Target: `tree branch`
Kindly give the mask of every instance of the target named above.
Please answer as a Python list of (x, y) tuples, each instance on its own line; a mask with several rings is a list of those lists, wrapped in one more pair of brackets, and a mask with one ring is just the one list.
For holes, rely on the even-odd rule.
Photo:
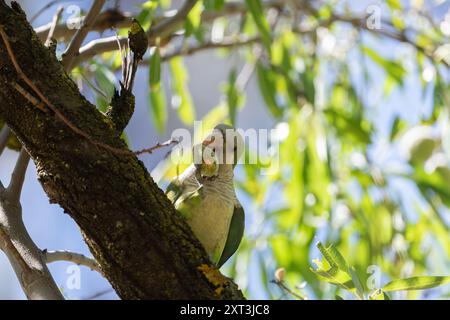
[(182, 6), (173, 17), (164, 20), (155, 26), (151, 28), (147, 31), (149, 39), (164, 38), (168, 36), (173, 32), (181, 25), (184, 23), (187, 16), (191, 10), (196, 4), (199, 0), (186, 0)]
[[(22, 219), (22, 211), (20, 203), (20, 196), (25, 176), (26, 171), (30, 158), (26, 150), (22, 147), (14, 169), (12, 174), (10, 183), (7, 189), (0, 188), (0, 249), (5, 252), (17, 276), (25, 294), (28, 299), (36, 299), (57, 300), (64, 299), (48, 269), (39, 250), (28, 233)], [(62, 11), (61, 7), (55, 14), (46, 44), (48, 47), (54, 30)], [(38, 104), (32, 101), (37, 99), (28, 94), (18, 83), (11, 81), (15, 83), (15, 88), (22, 88), (18, 90), (33, 106)], [(3, 129), (8, 131), (8, 134), (5, 139), (5, 144), (9, 135), (9, 131), (8, 126), (5, 124)], [(5, 35), (2, 28), (2, 34), (3, 40)], [(10, 47), (7, 54), (11, 54)], [(9, 43), (5, 42), (8, 47)], [(16, 65), (17, 61), (13, 60)]]
[(45, 46), (49, 47), (51, 43), (52, 39), (54, 35), (55, 29), (58, 24), (58, 22), (60, 18), (64, 8), (62, 6), (58, 8), (52, 20), (49, 31), (47, 37), (45, 41)]
[(79, 49), (82, 43), (95, 22), (106, 0), (94, 0), (94, 1), (88, 13), (83, 21), (83, 24), (79, 30), (75, 34), (69, 45), (63, 55), (61, 63), (67, 70), (71, 69), (74, 58), (78, 55)]
[[(102, 33), (101, 32), (111, 28), (130, 28), (132, 21), (132, 14), (128, 12), (122, 12), (115, 9), (109, 9), (101, 13), (90, 30)], [(225, 3), (222, 9), (218, 11), (213, 11), (209, 10), (202, 13), (202, 23), (210, 22), (218, 17), (226, 15), (233, 15), (245, 12), (247, 9), (245, 3), (235, 1), (237, 2), (229, 2)], [(61, 23), (56, 26), (54, 34), (54, 37), (59, 40), (67, 40), (75, 34), (76, 29), (69, 29), (66, 23)], [(43, 41), (46, 39), (52, 23), (50, 23), (37, 27), (35, 30), (39, 38)], [(266, 8), (277, 7), (281, 7), (286, 4), (289, 0), (271, 0), (261, 3)], [(174, 17), (174, 14), (167, 12), (159, 16), (157, 16), (152, 20), (157, 24), (164, 20)], [(82, 23), (83, 17), (72, 20), (74, 24)]]
[[(216, 285), (206, 276), (204, 265), (213, 267), (204, 249), (183, 218), (177, 212), (169, 200), (152, 179), (142, 163), (132, 153), (118, 154), (94, 145), (73, 131), (49, 112), (43, 113), (11, 86), (3, 84), (0, 88), (0, 115), (14, 132), (35, 161), (39, 180), (52, 203), (59, 203), (78, 225), (93, 255), (101, 266), (104, 275), (110, 282), (120, 297), (127, 299), (243, 299), (242, 293), (232, 281), (228, 281), (221, 294), (215, 293)], [(11, 8), (0, 0), (0, 24), (13, 42), (14, 53), (23, 70), (58, 110), (69, 118), (73, 124), (97, 140), (114, 147), (125, 149), (125, 145), (104, 115), (80, 94), (77, 86), (67, 75), (59, 62), (35, 35), (20, 7), (14, 1)], [(0, 83), (9, 83), (17, 77), (4, 45), (0, 41)]]
[(72, 262), (78, 265), (82, 265), (94, 271), (98, 271), (101, 275), (102, 273), (100, 266), (94, 259), (90, 258), (78, 253), (74, 253), (69, 251), (48, 251), (44, 250), (43, 253), (44, 259), (46, 263), (50, 263), (60, 261), (65, 261)]
[[(117, 10), (113, 9), (109, 9), (104, 11), (100, 13), (94, 24), (91, 26), (91, 31), (102, 32), (110, 28), (117, 28), (117, 29), (130, 27), (132, 22), (132, 14), (127, 12), (121, 12)], [(66, 23), (59, 23), (55, 28), (53, 37), (59, 40), (65, 41), (73, 37), (77, 29), (73, 28), (69, 28)], [(38, 37), (44, 42), (47, 37), (52, 23), (50, 22), (35, 29)], [(73, 19), (73, 24), (78, 25), (82, 23), (84, 17), (81, 17)]]
[(15, 204), (19, 204), (21, 192), (23, 185), (27, 168), (29, 163), (30, 158), (26, 150), (22, 147), (14, 169), (11, 178), (9, 185), (6, 190), (8, 195), (8, 199)]
[[(198, 0), (186, 0), (182, 7), (178, 10), (176, 14), (169, 18), (163, 20), (154, 27), (150, 28), (147, 32), (150, 46), (154, 45), (157, 38), (163, 38), (173, 33), (182, 23), (193, 7), (194, 7)], [(76, 58), (72, 66), (78, 65), (96, 55), (106, 52), (116, 50), (118, 49), (117, 40), (122, 46), (127, 43), (127, 37), (119, 37), (119, 41), (115, 36), (106, 38), (94, 40), (79, 49), (79, 54)]]
[[(201, 51), (212, 49), (231, 48), (235, 48), (250, 45), (261, 41), (261, 38), (259, 36), (246, 39), (236, 39), (231, 37), (220, 42), (209, 41), (195, 46), (188, 47), (182, 46), (170, 52), (164, 52), (161, 57), (161, 61), (167, 61), (177, 56), (188, 56)], [(143, 62), (148, 64), (148, 60)]]
[(10, 135), (11, 132), (9, 127), (8, 127), (5, 123), (0, 132), (0, 155), (2, 154), (6, 146), (9, 139)]

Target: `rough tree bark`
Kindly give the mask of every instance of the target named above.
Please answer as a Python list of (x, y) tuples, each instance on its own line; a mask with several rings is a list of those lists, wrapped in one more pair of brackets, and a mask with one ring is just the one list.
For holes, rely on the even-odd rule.
[[(4, 44), (0, 42), (0, 116), (6, 122), (28, 151), (35, 163), (39, 180), (52, 203), (58, 203), (77, 222), (92, 253), (99, 263), (103, 272), (122, 299), (243, 299), (242, 294), (233, 282), (227, 280), (221, 290), (216, 290), (218, 283), (211, 278), (202, 266), (210, 264), (205, 251), (181, 216), (177, 213), (167, 198), (154, 182), (143, 164), (132, 154), (118, 154), (96, 145), (72, 130), (51, 111), (42, 112), (14, 88), (14, 82), (34, 93), (18, 76), (8, 55)], [(115, 148), (126, 150), (126, 145), (117, 134), (108, 118), (100, 112), (81, 95), (76, 85), (65, 72), (63, 67), (50, 50), (43, 46), (27, 21), (24, 13), (16, 3), (10, 7), (0, 0), (0, 23), (8, 37), (17, 60), (24, 72), (55, 107), (77, 127), (94, 139)]]

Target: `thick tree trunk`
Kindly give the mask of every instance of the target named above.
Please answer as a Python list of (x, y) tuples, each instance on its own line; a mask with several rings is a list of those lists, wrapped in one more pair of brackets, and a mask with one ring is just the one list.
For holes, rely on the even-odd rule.
[[(78, 224), (91, 251), (100, 264), (105, 275), (122, 298), (129, 299), (212, 299), (216, 298), (241, 299), (243, 295), (231, 281), (226, 282), (224, 290), (215, 290), (217, 283), (211, 283), (200, 266), (210, 263), (204, 250), (187, 225), (152, 179), (142, 163), (132, 154), (118, 154), (96, 145), (72, 130), (51, 111), (43, 112), (31, 104), (15, 87), (15, 82), (35, 96), (33, 92), (18, 75), (7, 53), (4, 43), (0, 40), (0, 114), (26, 148), (36, 164), (39, 179), (51, 202), (60, 204), (64, 209)], [(76, 85), (68, 76), (51, 51), (43, 46), (28, 23), (22, 10), (14, 3), (11, 8), (0, 0), (0, 23), (10, 40), (16, 59), (24, 72), (44, 95), (70, 122), (96, 140), (108, 145), (126, 150), (126, 146), (116, 133), (109, 119), (101, 113), (81, 95)]]

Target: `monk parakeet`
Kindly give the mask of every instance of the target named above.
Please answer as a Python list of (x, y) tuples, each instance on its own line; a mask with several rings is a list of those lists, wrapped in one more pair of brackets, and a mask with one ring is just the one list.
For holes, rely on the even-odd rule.
[(244, 211), (236, 196), (233, 182), (234, 176), (233, 172), (243, 148), (243, 138), (232, 126), (221, 124), (215, 127), (213, 131), (200, 145), (194, 146), (194, 163), (178, 176), (174, 178), (167, 188), (166, 194), (180, 213), (186, 218), (188, 223), (214, 263), (220, 268), (236, 251), (242, 239), (244, 230)]

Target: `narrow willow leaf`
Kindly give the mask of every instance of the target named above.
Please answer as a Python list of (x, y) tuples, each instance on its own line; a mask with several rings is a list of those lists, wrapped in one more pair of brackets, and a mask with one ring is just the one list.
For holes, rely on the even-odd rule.
[(256, 67), (258, 84), (259, 84), (260, 91), (267, 106), (270, 112), (274, 117), (279, 118), (281, 117), (283, 113), (281, 108), (278, 105), (276, 101), (276, 91), (275, 84), (271, 76), (271, 71), (263, 66), (262, 64), (258, 63)]
[(156, 47), (150, 58), (149, 73), (149, 78), (150, 90), (159, 90), (160, 88), (161, 74), (161, 60), (159, 47)]
[(155, 12), (158, 6), (158, 0), (149, 0), (142, 4), (141, 7), (142, 8), (141, 12), (137, 15), (136, 19), (144, 29), (147, 29), (150, 25)]
[(347, 273), (349, 269), (345, 260), (337, 249), (332, 245), (328, 246), (327, 248), (323, 246), (323, 244), (319, 242), (316, 246), (330, 264), (331, 266), (335, 265), (336, 266), (341, 270)]
[(359, 299), (364, 299), (364, 290), (360, 280), (356, 272), (353, 267), (350, 267), (348, 270), (350, 274), (354, 285), (356, 289), (356, 293)]
[(433, 288), (450, 282), (450, 276), (417, 276), (419, 277), (414, 277), (396, 280), (391, 281), (382, 288), (385, 291), (390, 291), (413, 290), (419, 290)]
[(203, 9), (202, 1), (198, 1), (190, 11), (185, 22), (185, 37), (189, 37), (194, 33), (198, 40), (201, 40), (201, 30), (200, 32), (201, 26), (201, 16)]
[(225, 3), (225, 0), (204, 0), (203, 2), (206, 10), (221, 10), (223, 7)]
[(268, 23), (265, 17), (264, 11), (260, 0), (246, 0), (246, 4), (257, 27), (262, 39), (264, 45), (269, 53), (271, 52), (271, 42), (270, 28)]
[(389, 60), (381, 56), (374, 50), (370, 48), (363, 46), (362, 49), (365, 54), (369, 57), (377, 64), (384, 69), (387, 75), (391, 77), (397, 84), (401, 85), (403, 84), (403, 80), (406, 74), (406, 71), (400, 62)]
[[(339, 251), (332, 246), (327, 248), (319, 242), (317, 245), (317, 247), (324, 257), (326, 261), (322, 262), (315, 260), (314, 261), (318, 268), (316, 270), (312, 269), (310, 270), (322, 277), (327, 281), (340, 287), (346, 290), (354, 292), (355, 288), (355, 284), (349, 271), (349, 269), (345, 260), (339, 252)], [(357, 293), (358, 297), (362, 298), (359, 294), (360, 289), (356, 288)], [(329, 266), (328, 268), (325, 262), (326, 262)]]
[(305, 70), (305, 71), (301, 76), (305, 92), (305, 96), (308, 102), (312, 104), (313, 106), (315, 103), (315, 92), (314, 77), (315, 79), (314, 72), (311, 70)]
[(369, 295), (369, 300), (391, 300), (387, 293), (380, 289), (378, 289)]
[(228, 83), (226, 86), (226, 95), (228, 108), (229, 112), (229, 116), (231, 123), (234, 127), (236, 126), (236, 122), (237, 110), (240, 105), (241, 100), (241, 95), (237, 88), (236, 87), (236, 82), (237, 74), (235, 69), (234, 69), (230, 72), (229, 76)]
[(95, 73), (94, 71), (95, 79), (95, 83), (99, 86), (96, 86), (92, 83), (86, 79), (86, 83), (90, 86), (97, 95), (96, 100), (96, 105), (100, 111), (105, 112), (110, 104), (115, 88), (115, 83), (116, 79), (114, 73), (111, 72), (108, 67), (104, 66), (105, 65), (96, 64)]
[(151, 90), (149, 94), (150, 106), (152, 114), (152, 118), (156, 128), (159, 133), (163, 133), (164, 132), (167, 120), (167, 115), (166, 100), (164, 91), (162, 85), (159, 90)]
[(181, 58), (177, 57), (170, 60), (170, 67), (172, 79), (171, 86), (172, 84), (172, 92), (173, 92), (171, 104), (176, 109), (180, 119), (183, 123), (187, 125), (191, 125), (195, 119), (196, 115), (189, 89), (187, 86), (188, 79), (188, 75)]

